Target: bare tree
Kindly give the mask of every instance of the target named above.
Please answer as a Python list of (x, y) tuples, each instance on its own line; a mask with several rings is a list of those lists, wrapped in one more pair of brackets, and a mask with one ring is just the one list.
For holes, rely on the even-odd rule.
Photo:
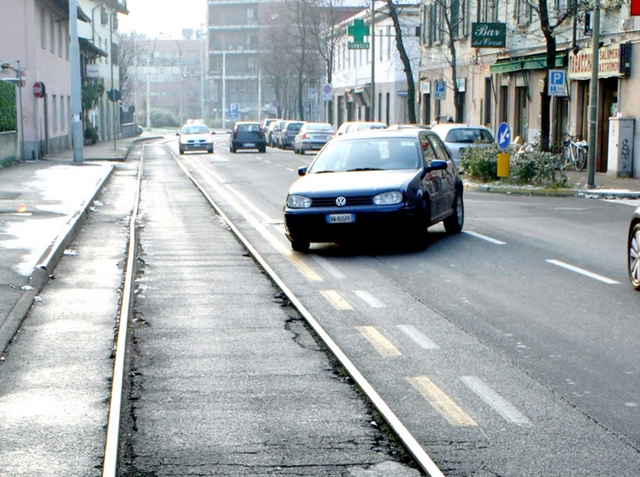
[(410, 60), (404, 44), (402, 27), (399, 16), (399, 7), (395, 4), (393, 0), (386, 0), (388, 11), (393, 23), (395, 34), (395, 39), (396, 47), (400, 56), (405, 74), (407, 83), (407, 104), (408, 118), (409, 122), (413, 124), (417, 123), (415, 107), (416, 102), (415, 91), (415, 83), (413, 79), (413, 74)]
[(455, 122), (464, 122), (463, 114), (464, 106), (462, 97), (459, 93), (458, 74), (458, 56), (457, 41), (461, 40), (464, 36), (464, 25), (463, 21), (464, 17), (461, 13), (466, 10), (466, 0), (433, 0), (431, 4), (425, 8), (429, 8), (428, 23), (424, 26), (429, 29), (429, 41), (437, 40), (441, 43), (442, 47), (441, 51), (447, 62), (451, 68), (451, 88), (453, 92), (455, 115)]
[(540, 148), (543, 152), (551, 150), (550, 139), (550, 126), (551, 122), (550, 113), (551, 97), (547, 94), (549, 81), (549, 70), (555, 69), (555, 60), (557, 52), (556, 37), (559, 29), (566, 26), (566, 20), (576, 15), (580, 6), (579, 2), (575, 0), (571, 1), (569, 7), (563, 12), (557, 12), (557, 16), (552, 20), (548, 7), (547, 0), (529, 0), (528, 4), (535, 12), (540, 22), (540, 28), (545, 40), (546, 50), (546, 72), (544, 79), (543, 93), (541, 96), (540, 115), (541, 119), (540, 130)]
[(136, 63), (136, 56), (138, 53), (136, 50), (136, 43), (135, 33), (129, 34), (120, 34), (118, 51), (119, 53), (118, 65), (120, 82), (120, 98), (123, 103), (128, 103), (132, 101), (133, 92), (135, 88), (134, 81), (136, 80), (134, 68)]

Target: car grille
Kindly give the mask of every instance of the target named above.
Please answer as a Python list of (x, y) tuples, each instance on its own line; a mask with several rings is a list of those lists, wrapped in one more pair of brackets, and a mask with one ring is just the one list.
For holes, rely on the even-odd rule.
[[(372, 204), (372, 196), (355, 196), (353, 197), (346, 197), (346, 202), (345, 206), (370, 205)], [(335, 207), (337, 197), (331, 197), (327, 198), (314, 198), (312, 201), (312, 207)]]

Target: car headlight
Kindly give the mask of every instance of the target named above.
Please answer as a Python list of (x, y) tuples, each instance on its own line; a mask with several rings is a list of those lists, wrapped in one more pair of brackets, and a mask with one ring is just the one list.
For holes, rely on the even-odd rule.
[(401, 203), (403, 199), (402, 193), (398, 191), (393, 191), (391, 192), (387, 192), (376, 195), (373, 199), (374, 204), (379, 205), (393, 205)]
[(287, 206), (290, 208), (308, 208), (311, 206), (312, 200), (307, 197), (299, 195), (289, 195), (287, 199)]

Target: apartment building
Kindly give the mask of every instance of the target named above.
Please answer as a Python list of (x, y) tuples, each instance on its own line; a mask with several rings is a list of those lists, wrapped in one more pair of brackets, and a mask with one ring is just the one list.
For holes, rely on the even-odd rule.
[[(540, 133), (542, 98), (550, 92), (544, 88), (547, 68), (546, 43), (541, 31), (539, 17), (527, 1), (497, 2), (493, 0), (472, 0), (468, 3), (455, 1), (446, 4), (452, 31), (448, 31), (445, 19), (444, 2), (439, 0), (422, 0), (421, 20), (420, 91), (420, 108), (422, 121), (426, 122), (435, 115), (456, 115), (453, 86), (454, 68), (458, 99), (462, 108), (462, 121), (486, 125), (495, 130), (503, 122), (510, 125), (513, 137), (520, 136), (525, 141), (534, 142)], [(632, 68), (640, 53), (633, 45), (640, 39), (636, 18), (630, 16), (628, 6), (616, 0), (602, 1), (600, 32), (597, 120), (596, 125), (596, 171), (608, 172), (611, 118), (624, 117), (637, 121), (640, 114), (640, 98), (632, 92), (640, 86), (640, 74)], [(592, 48), (591, 11), (583, 9), (571, 15), (555, 29), (556, 53), (554, 68), (566, 79), (560, 93), (551, 97), (550, 112), (551, 121), (550, 144), (560, 144), (567, 134), (588, 139)], [(506, 34), (506, 44), (496, 47), (472, 47), (472, 29), (474, 23), (501, 24)], [(563, 0), (549, 1), (549, 18), (552, 25), (574, 4)], [(640, 178), (640, 159), (630, 165), (630, 174)], [(636, 133), (630, 150), (639, 150), (640, 136)], [(435, 85), (446, 84), (444, 91), (436, 91)], [(451, 44), (455, 48), (455, 60), (452, 54)]]
[[(409, 122), (407, 99), (408, 86), (403, 64), (400, 59), (396, 43), (395, 30), (385, 2), (377, 2), (373, 36), (368, 34), (363, 38), (370, 48), (363, 49), (348, 48), (350, 43), (354, 43), (354, 39), (349, 33), (355, 22), (360, 21), (371, 32), (372, 9), (365, 9), (338, 25), (339, 39), (336, 45), (336, 54), (332, 77), (334, 112), (331, 122), (338, 125), (345, 121), (364, 120), (384, 122), (388, 124)], [(402, 6), (397, 9), (403, 33), (403, 43), (411, 64), (414, 84), (418, 85), (420, 48), (419, 39), (415, 34), (420, 21), (420, 6), (416, 3)], [(372, 76), (375, 82), (372, 88)]]
[[(9, 66), (0, 73), (0, 77), (17, 76), (22, 79), (22, 86), (18, 92), (18, 106), (22, 105), (16, 137), (19, 142), (20, 155), (26, 159), (36, 159), (63, 149), (72, 147), (71, 75), (69, 33), (69, 0), (6, 0), (0, 3), (0, 62)], [(80, 0), (78, 7), (78, 25), (83, 85), (93, 81), (105, 81), (109, 77), (104, 69), (110, 71), (111, 65), (109, 58), (114, 58), (114, 67), (118, 57), (114, 22), (109, 20), (119, 13), (126, 13), (126, 0)], [(105, 59), (93, 79), (90, 65), (95, 64), (101, 58)], [(117, 89), (117, 77), (112, 82), (106, 81), (106, 89)], [(103, 130), (108, 131), (107, 123), (108, 113), (105, 108)], [(107, 23), (102, 22), (104, 10), (107, 16)], [(111, 126), (111, 135), (118, 128)], [(106, 94), (101, 103), (106, 104)]]

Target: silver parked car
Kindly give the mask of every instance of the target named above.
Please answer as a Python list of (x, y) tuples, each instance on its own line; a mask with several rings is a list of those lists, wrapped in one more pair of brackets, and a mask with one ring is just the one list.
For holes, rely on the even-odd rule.
[(293, 143), (294, 152), (300, 154), (305, 154), (307, 150), (320, 150), (327, 142), (333, 138), (335, 134), (335, 130), (331, 124), (327, 123), (322, 123), (308, 122), (303, 124), (298, 133), (295, 137)]
[(487, 128), (483, 126), (477, 126), (459, 123), (444, 123), (431, 126), (431, 130), (440, 136), (450, 151), (456, 166), (460, 168), (460, 159), (465, 149), (470, 146), (485, 147), (495, 144), (495, 140), (491, 131)]
[(635, 289), (640, 291), (640, 207), (638, 207), (632, 216), (629, 227), (627, 246), (627, 255), (628, 275), (632, 285)]

